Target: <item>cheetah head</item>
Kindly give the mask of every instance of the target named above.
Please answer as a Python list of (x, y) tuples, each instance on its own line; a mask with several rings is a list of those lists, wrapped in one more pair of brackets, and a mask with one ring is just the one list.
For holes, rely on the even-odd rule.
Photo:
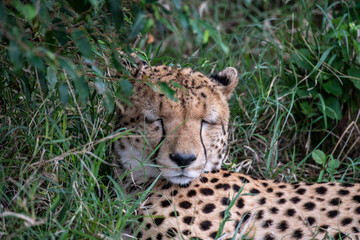
[[(238, 74), (235, 68), (229, 67), (210, 77), (204, 75), (189, 68), (179, 69), (166, 66), (151, 67), (143, 66), (133, 72), (135, 79), (141, 80), (134, 83), (134, 94), (131, 98), (132, 105), (117, 111), (116, 128), (122, 128), (133, 129), (134, 135), (121, 138), (114, 143), (116, 159), (125, 171), (131, 170), (135, 180), (144, 182), (147, 177), (156, 177), (160, 174), (164, 178), (175, 184), (187, 184), (194, 179), (199, 177), (201, 173), (211, 171), (219, 168), (226, 155), (229, 114), (228, 100), (238, 82)], [(175, 91), (176, 101), (171, 100), (154, 89), (156, 85), (165, 83)]]

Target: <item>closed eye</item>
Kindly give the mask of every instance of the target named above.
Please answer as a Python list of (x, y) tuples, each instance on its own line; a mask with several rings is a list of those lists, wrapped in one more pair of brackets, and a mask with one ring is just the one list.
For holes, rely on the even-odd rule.
[(202, 119), (201, 122), (202, 120), (202, 124), (203, 123), (211, 125), (217, 125), (217, 122), (213, 121), (210, 121)]
[(145, 121), (148, 125), (149, 124), (153, 123), (157, 121), (162, 121), (162, 119), (161, 118), (157, 118), (157, 119), (145, 117)]

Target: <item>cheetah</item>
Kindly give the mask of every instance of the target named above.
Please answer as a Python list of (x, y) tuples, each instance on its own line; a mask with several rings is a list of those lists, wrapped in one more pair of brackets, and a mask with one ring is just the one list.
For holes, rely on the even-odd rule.
[[(116, 127), (132, 129), (140, 136), (120, 138), (114, 144), (116, 159), (121, 166), (119, 171), (131, 173), (131, 180), (124, 185), (145, 186), (153, 184), (152, 188), (146, 199), (137, 209), (140, 225), (132, 229), (134, 234), (139, 239), (253, 239), (257, 240), (286, 239), (358, 239), (360, 228), (360, 185), (344, 183), (280, 183), (273, 180), (262, 180), (238, 173), (219, 169), (226, 156), (229, 115), (229, 108), (227, 102), (238, 82), (238, 74), (235, 68), (229, 67), (209, 77), (188, 68), (183, 69), (164, 66), (151, 67), (140, 63), (138, 68), (130, 69), (135, 79), (141, 80), (134, 83), (135, 93), (131, 100), (132, 105), (117, 111)], [(156, 89), (165, 82), (174, 92), (174, 100), (169, 99)]]

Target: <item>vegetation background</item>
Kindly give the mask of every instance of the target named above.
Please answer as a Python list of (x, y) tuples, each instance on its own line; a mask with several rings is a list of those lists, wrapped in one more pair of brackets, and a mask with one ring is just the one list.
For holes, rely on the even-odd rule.
[[(127, 129), (113, 129), (114, 108), (130, 104), (128, 97), (133, 93), (129, 74), (122, 65), (122, 58), (131, 61), (129, 53), (133, 52), (151, 65), (164, 64), (183, 67), (190, 67), (207, 74), (231, 66), (236, 67), (240, 74), (240, 83), (231, 101), (231, 114), (229, 159), (224, 163), (224, 167), (258, 176), (286, 181), (338, 181), (359, 182), (360, 147), (360, 2), (355, 0), (332, 1), (248, 0), (199, 1), (179, 0), (166, 1), (148, 0), (122, 1), (106, 0), (16, 0), (0, 1), (0, 239), (120, 239), (126, 224), (139, 221), (135, 211), (142, 197), (125, 195), (114, 178), (111, 143), (118, 138), (135, 133)], [(163, 85), (161, 91), (171, 97), (172, 90)]]

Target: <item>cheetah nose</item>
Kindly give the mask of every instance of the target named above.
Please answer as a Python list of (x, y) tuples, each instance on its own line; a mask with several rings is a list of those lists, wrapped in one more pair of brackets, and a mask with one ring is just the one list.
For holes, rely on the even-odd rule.
[(186, 155), (184, 154), (174, 153), (176, 154), (171, 154), (169, 155), (170, 159), (176, 163), (179, 167), (186, 167), (191, 164), (195, 159), (196, 161), (196, 156), (193, 154)]

